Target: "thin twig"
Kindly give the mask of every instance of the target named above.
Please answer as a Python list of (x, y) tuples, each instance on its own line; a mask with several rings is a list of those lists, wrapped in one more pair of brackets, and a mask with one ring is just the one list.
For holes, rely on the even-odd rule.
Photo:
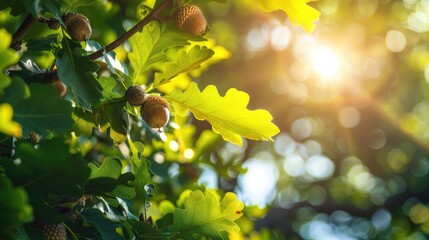
[(89, 55), (90, 60), (94, 60), (98, 58), (103, 56), (104, 53), (107, 53), (113, 50), (119, 46), (136, 33), (142, 30), (144, 26), (151, 22), (152, 21), (161, 19), (159, 17), (160, 12), (162, 11), (171, 4), (172, 4), (173, 0), (167, 0), (164, 2), (159, 6), (155, 9), (148, 15), (139, 22), (125, 33), (117, 39), (103, 48)]
[(11, 46), (10, 47), (18, 51), (19, 50), (21, 49), (21, 46), (23, 38), (25, 35), (38, 20), (38, 18), (36, 17), (34, 17), (30, 14), (27, 15), (27, 16), (21, 24), (17, 31), (15, 33), (12, 38)]

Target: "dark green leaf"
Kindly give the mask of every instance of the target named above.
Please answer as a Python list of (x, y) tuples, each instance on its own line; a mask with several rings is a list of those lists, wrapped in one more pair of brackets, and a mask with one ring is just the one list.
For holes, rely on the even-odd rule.
[(4, 166), (6, 172), (16, 186), (24, 187), (27, 191), (30, 198), (30, 202), (34, 208), (34, 213), (37, 218), (41, 218), (49, 222), (53, 222), (64, 221), (64, 216), (60, 214), (53, 208), (46, 203), (46, 196), (67, 196), (71, 198), (79, 199), (83, 193), (81, 189), (89, 174), (88, 169), (84, 161), (79, 154), (74, 155), (70, 154), (69, 146), (59, 139), (55, 138), (49, 141), (43, 141), (39, 143), (39, 148), (35, 150), (34, 146), (26, 141), (18, 143), (16, 150), (16, 155), (21, 162), (17, 165), (10, 159), (0, 159), (0, 163)]
[(133, 220), (129, 219), (127, 221), (135, 232), (136, 232), (138, 239), (167, 239), (168, 234), (163, 233), (155, 229), (152, 225), (147, 222), (137, 221), (139, 220)]
[(110, 124), (111, 128), (117, 132), (123, 135), (127, 135), (128, 125), (128, 114), (124, 109), (125, 103), (126, 105), (125, 99), (121, 101), (104, 105), (104, 110), (105, 116)]
[(62, 43), (62, 48), (58, 53), (58, 57), (56, 61), (56, 64), (58, 68), (58, 76), (67, 86), (71, 87), (74, 97), (79, 105), (84, 108), (90, 111), (93, 106), (98, 104), (102, 96), (101, 91), (101, 87), (93, 73), (99, 69), (98, 65), (86, 56), (85, 57), (86, 51), (82, 49), (80, 45), (65, 37), (64, 36)]
[(100, 211), (96, 209), (88, 209), (81, 213), (85, 221), (86, 222), (95, 226), (101, 235), (103, 240), (116, 240), (125, 239), (125, 238), (117, 233), (116, 228), (119, 228), (123, 225), (119, 222), (116, 222), (109, 219)]
[(52, 48), (52, 44), (58, 43), (57, 42), (58, 34), (54, 34), (41, 38), (35, 38), (29, 39), (27, 43), (26, 44), (28, 50), (31, 51), (50, 51)]
[(127, 183), (134, 180), (134, 175), (129, 172), (122, 174), (122, 165), (120, 160), (116, 158), (109, 157), (104, 160), (102, 165), (99, 167), (94, 163), (90, 163), (89, 165), (91, 172), (89, 179), (84, 188), (84, 192), (87, 194), (101, 195), (106, 194), (112, 194), (118, 197), (129, 199), (133, 198), (135, 195), (135, 189)]
[(158, 228), (159, 229), (163, 230), (162, 229), (170, 227), (174, 225), (174, 220), (173, 215), (172, 213), (168, 213), (161, 218), (156, 221), (156, 224)]
[(64, 133), (70, 130), (73, 123), (71, 116), (72, 110), (71, 103), (59, 97), (53, 85), (30, 84), (30, 90), (31, 94), (30, 98), (19, 101), (14, 106), (14, 120), (20, 123), (22, 127), (24, 136), (27, 135), (31, 131), (41, 134), (45, 134), (47, 130), (52, 130), (60, 133)]
[(0, 10), (5, 10), (3, 9), (9, 8), (11, 9), (11, 13), (13, 16), (17, 16), (24, 12), (25, 12), (25, 8), (23, 2), (19, 1), (11, 1), (4, 0), (0, 1)]

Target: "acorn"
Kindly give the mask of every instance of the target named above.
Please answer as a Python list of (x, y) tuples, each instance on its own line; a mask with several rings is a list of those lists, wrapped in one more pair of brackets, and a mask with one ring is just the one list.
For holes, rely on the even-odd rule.
[(140, 112), (143, 119), (151, 128), (155, 128), (160, 129), (165, 126), (168, 122), (170, 117), (170, 107), (166, 100), (159, 96), (147, 96), (141, 107)]
[(64, 97), (67, 92), (67, 87), (63, 82), (58, 80), (58, 81), (53, 82), (53, 84), (55, 87), (57, 92), (60, 97)]
[(48, 20), (47, 23), (49, 28), (53, 30), (56, 30), (60, 28), (60, 24), (58, 20), (53, 18), (52, 18)]
[(28, 139), (34, 144), (35, 144), (39, 143), (41, 138), (39, 134), (33, 131), (31, 131), (30, 130)]
[(88, 18), (84, 15), (80, 13), (68, 13), (63, 16), (63, 18), (65, 25), (67, 31), (71, 37), (75, 40), (80, 41), (84, 41), (88, 40), (91, 36), (92, 32), (92, 29)]
[(195, 36), (201, 36), (205, 31), (207, 23), (202, 11), (201, 10), (198, 6), (190, 4), (187, 5), (180, 9), (177, 15), (176, 22), (177, 27), (182, 31)]
[(125, 98), (130, 104), (134, 106), (138, 106), (142, 105), (146, 97), (146, 94), (144, 88), (140, 86), (132, 86), (127, 89), (125, 94)]
[(62, 223), (58, 224), (55, 224), (45, 225), (43, 230), (44, 234), (44, 239), (47, 240), (66, 240), (67, 238), (67, 233), (65, 227), (66, 226)]

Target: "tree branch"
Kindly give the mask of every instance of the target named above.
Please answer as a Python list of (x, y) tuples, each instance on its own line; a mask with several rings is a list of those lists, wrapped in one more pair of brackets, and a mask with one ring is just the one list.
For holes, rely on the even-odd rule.
[(94, 60), (98, 58), (103, 56), (104, 53), (107, 53), (113, 50), (119, 46), (136, 33), (142, 30), (144, 26), (154, 20), (158, 20), (160, 12), (162, 11), (171, 4), (172, 4), (173, 0), (167, 0), (164, 2), (159, 6), (155, 9), (148, 15), (139, 22), (125, 33), (117, 39), (103, 48), (89, 55), (90, 60)]
[(38, 18), (36, 17), (34, 17), (30, 14), (27, 15), (27, 16), (21, 24), (17, 31), (15, 33), (12, 38), (12, 41), (10, 47), (16, 50), (17, 51), (21, 49), (22, 40), (25, 35), (38, 20)]

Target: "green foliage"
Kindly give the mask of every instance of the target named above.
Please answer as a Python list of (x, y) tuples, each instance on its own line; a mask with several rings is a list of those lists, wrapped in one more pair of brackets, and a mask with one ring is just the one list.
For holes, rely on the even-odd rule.
[(122, 165), (120, 160), (116, 158), (107, 157), (109, 158), (104, 159), (103, 163), (99, 168), (96, 163), (90, 163), (89, 166), (91, 172), (87, 182), (83, 190), (85, 194), (101, 195), (108, 194), (121, 198), (127, 199), (131, 199), (135, 197), (135, 192), (133, 187), (127, 183), (134, 181), (134, 175), (129, 172), (122, 174)]
[(134, 71), (133, 78), (136, 84), (144, 84), (144, 73), (150, 69), (155, 64), (164, 62), (168, 60), (168, 57), (165, 51), (171, 48), (187, 45), (189, 40), (187, 36), (175, 29), (173, 25), (169, 24), (164, 24), (152, 23), (141, 32), (134, 34), (129, 40), (132, 51), (128, 56)]
[(214, 131), (220, 134), (226, 140), (241, 146), (242, 142), (241, 136), (251, 139), (264, 140), (272, 140), (271, 137), (279, 132), (279, 129), (271, 122), (272, 118), (270, 114), (264, 110), (248, 110), (247, 105), (249, 101), (249, 95), (243, 92), (233, 89), (228, 90), (224, 97), (220, 96), (215, 87), (211, 85), (207, 87), (201, 92), (196, 84), (192, 83), (185, 92), (177, 91), (168, 96), (169, 100), (173, 101), (177, 113), (182, 115), (186, 114), (188, 110), (192, 112), (197, 119), (202, 120), (206, 120), (211, 123)]
[(20, 162), (16, 166), (12, 159), (4, 158), (0, 159), (0, 163), (4, 168), (7, 175), (13, 182), (15, 186), (24, 188), (28, 193), (30, 202), (34, 210), (35, 217), (43, 219), (48, 222), (59, 222), (66, 217), (50, 206), (49, 201), (56, 201), (57, 197), (79, 198), (82, 194), (82, 189), (78, 186), (83, 186), (89, 174), (88, 168), (82, 158), (78, 155), (73, 155), (69, 153), (69, 148), (61, 139), (55, 138), (48, 141), (43, 141), (38, 145), (38, 149), (28, 142), (19, 142), (16, 148), (16, 155)]
[[(242, 137), (257, 140), (269, 140), (280, 131), (271, 121), (273, 117), (265, 110), (247, 110), (250, 95), (231, 87), (222, 98), (214, 85), (210, 85), (200, 92), (197, 83), (209, 66), (230, 57), (230, 52), (210, 37), (195, 37), (180, 31), (174, 22), (180, 1), (162, 0), (148, 2), (130, 1), (125, 4), (120, 1), (80, 0), (48, 0), (40, 1), (24, 0), (20, 1), (0, 1), (0, 10), (11, 9), (0, 13), (0, 22), (6, 19), (7, 29), (18, 29), (16, 34), (11, 34), (0, 28), (0, 189), (0, 238), (31, 239), (41, 238), (43, 224), (65, 223), (70, 238), (83, 239), (225, 239), (232, 234), (239, 234), (240, 229), (235, 221), (241, 217), (244, 206), (234, 193), (227, 192), (221, 201), (215, 190), (207, 190), (198, 181), (203, 167), (226, 167), (219, 176), (224, 178), (242, 171), (241, 162), (213, 163), (211, 158), (221, 146), (219, 133), (227, 141), (243, 146)], [(126, 89), (134, 85), (145, 85), (147, 94), (160, 95), (170, 102), (172, 115), (170, 121), (162, 131), (148, 127), (140, 118), (140, 106), (130, 106), (124, 98)], [(93, 39), (86, 42), (77, 42), (67, 37), (62, 19), (64, 13), (88, 10), (88, 18), (93, 25)], [(147, 11), (140, 14), (151, 18), (143, 20), (144, 26), (137, 34), (123, 31), (139, 18), (135, 7)], [(197, 125), (186, 111), (191, 111), (198, 120), (206, 120), (212, 125), (212, 129)], [(191, 0), (205, 11), (209, 2), (225, 3), (225, 0)], [(31, 26), (24, 21), (22, 28), (16, 24), (31, 16), (41, 18)], [(62, 23), (59, 30), (50, 29), (42, 24), (47, 21)], [(108, 48), (99, 59), (90, 51)], [(13, 43), (22, 46), (18, 52), (9, 49), (13, 35)], [(116, 39), (121, 40), (119, 46), (114, 44), (114, 53), (107, 44)], [(59, 87), (62, 83), (68, 88), (65, 96)], [(171, 81), (178, 78), (186, 79), (179, 83)]]
[(97, 106), (101, 99), (101, 87), (93, 73), (99, 69), (98, 65), (85, 56), (86, 52), (80, 45), (64, 36), (62, 43), (62, 48), (58, 53), (58, 57), (56, 61), (56, 64), (58, 68), (58, 76), (66, 85), (71, 87), (74, 96), (78, 104), (89, 111), (93, 106)]
[(212, 239), (226, 239), (222, 236), (221, 232), (225, 231), (229, 233), (235, 233), (239, 231), (239, 227), (234, 221), (242, 216), (241, 210), (242, 210), (244, 206), (242, 202), (238, 200), (236, 195), (228, 192), (220, 203), (214, 192), (208, 191), (204, 193), (200, 191), (195, 191), (190, 193), (184, 201), (184, 209), (178, 208), (173, 212), (174, 220), (174, 225), (171, 229), (171, 231), (176, 232), (179, 238), (188, 239), (199, 239), (196, 237), (206, 236)]

